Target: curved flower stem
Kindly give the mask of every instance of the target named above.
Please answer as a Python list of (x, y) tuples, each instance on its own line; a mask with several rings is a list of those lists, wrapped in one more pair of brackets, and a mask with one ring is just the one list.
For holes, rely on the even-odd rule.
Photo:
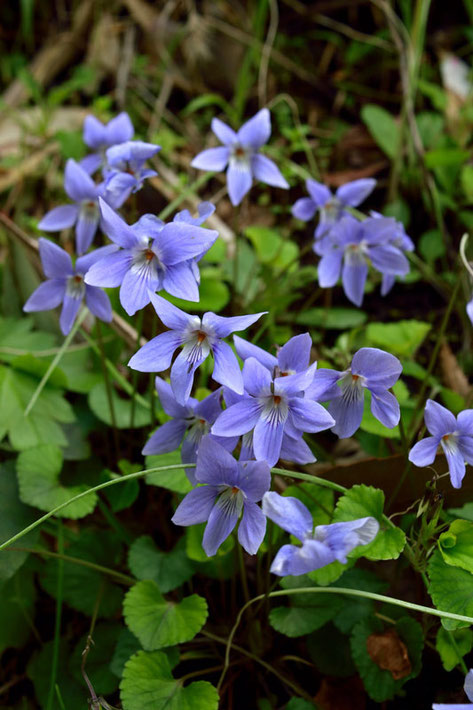
[(124, 481), (140, 478), (152, 473), (157, 473), (172, 470), (177, 470), (185, 468), (195, 468), (196, 463), (185, 463), (183, 464), (176, 464), (157, 467), (127, 474), (115, 479), (107, 481), (80, 493), (57, 506), (42, 516), (25, 528), (7, 540), (0, 544), (0, 550), (4, 549), (12, 544), (53, 516), (62, 510), (71, 503), (81, 499), (90, 494)]
[(57, 527), (58, 555), (57, 566), (56, 599), (55, 626), (53, 645), (53, 652), (50, 673), (50, 681), (47, 699), (46, 710), (51, 710), (53, 706), (54, 696), (59, 659), (59, 645), (61, 637), (61, 624), (63, 597), (64, 571), (64, 561), (62, 557), (64, 553), (64, 540), (63, 529), (61, 520), (57, 520)]
[(473, 624), (473, 618), (466, 616), (443, 611), (391, 597), (362, 590), (338, 587), (302, 588), (304, 587), (284, 590), (277, 590), (266, 595), (264, 594), (259, 595), (248, 601), (240, 610), (234, 625), (228, 637), (225, 656), (224, 667), (217, 686), (217, 690), (219, 690), (223, 682), (229, 663), (231, 650), (233, 639), (240, 623), (243, 615), (248, 608), (253, 604), (265, 598), (272, 598), (302, 594), (320, 593), (339, 594), (370, 599), (402, 607), (411, 610), (429, 614), (435, 616)]
[(83, 308), (79, 314), (71, 330), (65, 339), (62, 345), (56, 354), (42, 378), (31, 398), (25, 410), (25, 417), (29, 415), (30, 412), (36, 403), (42, 391), (46, 385), (48, 380), (56, 367), (63, 356), (85, 318), (88, 313), (87, 308)]

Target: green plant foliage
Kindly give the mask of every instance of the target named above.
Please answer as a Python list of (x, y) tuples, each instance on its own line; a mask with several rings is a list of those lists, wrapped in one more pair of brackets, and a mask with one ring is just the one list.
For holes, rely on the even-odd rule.
[[(334, 625), (343, 633), (349, 633), (358, 621), (363, 619), (372, 617), (374, 613), (374, 601), (363, 597), (351, 597), (347, 596), (343, 598), (343, 605), (333, 620)], [(387, 591), (388, 585), (386, 582), (380, 579), (373, 573), (367, 570), (357, 569), (350, 569), (345, 571), (341, 577), (332, 586), (350, 588), (382, 594)]]
[(154, 650), (182, 643), (191, 639), (201, 630), (207, 618), (208, 611), (206, 600), (196, 594), (186, 597), (179, 602), (168, 601), (162, 596), (156, 583), (150, 580), (143, 580), (134, 585), (126, 594), (124, 602), (124, 616), (127, 624), (131, 631), (137, 636), (145, 650)]
[(449, 527), (447, 531), (441, 534), (438, 541), (438, 546), (444, 560), (449, 565), (461, 568), (473, 574), (473, 523), (469, 521), (460, 519), (454, 521)]
[[(145, 479), (147, 484), (164, 488), (176, 493), (185, 494), (191, 490), (192, 486), (188, 479), (184, 469), (175, 469), (168, 471), (162, 471), (147, 475)], [(181, 463), (181, 455), (179, 450), (171, 453), (147, 456), (145, 459), (145, 466), (147, 469), (160, 467), (168, 465), (173, 465)]]
[[(60, 449), (55, 446), (46, 444), (21, 452), (17, 460), (17, 473), (21, 501), (45, 511), (49, 511), (89, 488), (86, 484), (67, 486), (62, 485), (59, 480), (63, 462), (63, 457)], [(63, 517), (75, 519), (81, 518), (91, 513), (94, 509), (97, 502), (97, 495), (93, 493), (66, 506), (58, 513), (58, 517)]]
[(151, 580), (155, 582), (163, 594), (171, 591), (190, 579), (194, 571), (193, 566), (187, 556), (185, 548), (185, 538), (181, 538), (171, 551), (165, 552), (158, 549), (150, 536), (141, 536), (135, 540), (129, 549), (128, 558), (128, 565), (133, 575), (140, 580)]
[[(436, 608), (443, 611), (469, 616), (473, 616), (473, 574), (459, 567), (453, 567), (445, 562), (440, 551), (436, 550), (431, 557), (428, 566), (429, 586), (428, 591)], [(441, 620), (444, 629), (451, 630), (468, 626), (466, 622), (457, 621), (443, 618)]]
[(351, 654), (350, 640), (348, 636), (335, 627), (332, 622), (313, 632), (306, 639), (308, 653), (311, 659), (314, 663), (317, 669), (321, 674), (338, 677), (347, 677), (355, 674), (356, 670)]
[(312, 514), (314, 523), (314, 526), (326, 524), (330, 523), (334, 506), (334, 492), (327, 488), (310, 483), (301, 482), (301, 484), (288, 486), (283, 493), (284, 496), (288, 496), (295, 497), (302, 501)]
[[(118, 687), (119, 682), (116, 676), (110, 669), (110, 661), (121, 630), (120, 625), (116, 622), (100, 622), (93, 631), (93, 644), (91, 644), (86, 664), (86, 672), (97, 694), (104, 696), (114, 692)], [(84, 634), (78, 641), (69, 659), (69, 669), (72, 676), (80, 683), (84, 680), (80, 670), (82, 659), (82, 655), (87, 643), (88, 634)]]
[(421, 345), (431, 328), (430, 324), (424, 322), (413, 320), (401, 320), (394, 323), (371, 323), (367, 326), (365, 334), (365, 345), (377, 347), (384, 349), (391, 353), (400, 357), (413, 357), (417, 348)]
[(73, 422), (75, 418), (70, 404), (64, 399), (61, 391), (48, 386), (43, 389), (35, 405), (26, 418), (24, 413), (27, 406), (38, 386), (39, 380), (32, 376), (0, 365), (0, 441), (7, 434), (12, 448), (20, 451), (37, 446), (46, 442), (60, 446), (67, 446), (67, 440), (60, 424)]
[(141, 649), (141, 645), (136, 637), (128, 628), (124, 627), (120, 631), (118, 638), (110, 663), (109, 667), (111, 671), (117, 678), (121, 679), (126, 662), (136, 653)]
[(11, 577), (0, 585), (0, 594), (2, 602), (0, 606), (0, 654), (7, 648), (21, 648), (28, 640), (31, 634), (31, 619), (33, 615), (36, 596), (36, 590), (32, 572), (24, 567)]
[(412, 669), (408, 675), (401, 679), (395, 680), (391, 672), (383, 669), (372, 659), (367, 650), (367, 642), (371, 634), (386, 632), (383, 622), (375, 617), (361, 621), (354, 627), (351, 637), (351, 646), (353, 659), (369, 696), (376, 702), (383, 702), (394, 697), (408, 680), (415, 677), (421, 670), (421, 658), (424, 642), (421, 625), (410, 617), (404, 616), (399, 619), (393, 628), (406, 646)]
[[(277, 606), (270, 611), (269, 618), (270, 623), (273, 628), (286, 636), (293, 637), (303, 636), (322, 627), (336, 615), (343, 606), (344, 601), (341, 595), (319, 593), (305, 593), (289, 596), (289, 606)], [(307, 575), (303, 575), (295, 577), (284, 577), (281, 581), (282, 588), (314, 588), (318, 585), (313, 583)]]
[[(119, 609), (122, 602), (123, 594), (122, 589), (111, 581), (104, 573), (73, 562), (63, 561), (63, 596), (65, 603), (73, 609), (92, 616), (99, 597), (98, 617), (112, 618)], [(78, 537), (67, 546), (66, 551), (68, 556), (107, 567), (114, 567), (122, 557), (122, 546), (113, 531), (108, 531), (92, 529), (83, 529)], [(47, 559), (39, 579), (41, 585), (51, 596), (55, 597), (57, 593), (57, 581), (58, 565), (56, 559)]]
[(381, 107), (373, 104), (365, 104), (361, 110), (361, 117), (376, 142), (389, 158), (394, 158), (400, 146), (400, 139), (399, 126), (391, 114)]
[[(113, 388), (111, 394), (115, 425), (120, 429), (139, 428), (151, 424), (151, 410), (145, 407), (137, 400), (132, 408), (132, 400), (121, 398)], [(104, 382), (100, 382), (91, 389), (88, 396), (88, 402), (91, 409), (97, 418), (109, 426), (113, 426), (113, 421), (106, 386)]]
[(436, 640), (436, 648), (440, 656), (443, 665), (446, 671), (451, 671), (460, 663), (462, 658), (472, 650), (473, 646), (473, 631), (470, 629), (459, 629), (455, 631), (447, 631), (444, 627), (440, 626), (437, 633)]
[(355, 548), (350, 554), (351, 558), (365, 557), (372, 560), (397, 559), (404, 548), (406, 540), (404, 532), (396, 526), (389, 526), (382, 518), (385, 498), (384, 492), (371, 486), (362, 485), (354, 486), (339, 499), (335, 508), (333, 522), (349, 521), (368, 516), (376, 518), (380, 523), (380, 530), (376, 538), (369, 544)]
[(171, 296), (167, 293), (162, 295), (167, 300), (186, 312), (191, 313), (211, 311), (219, 313), (230, 301), (230, 291), (224, 282), (215, 273), (215, 271), (208, 268), (201, 269), (201, 283), (199, 289), (199, 302), (193, 302)]
[(203, 681), (194, 682), (184, 687), (181, 682), (173, 678), (169, 661), (165, 653), (158, 651), (148, 652), (140, 651), (126, 663), (120, 687), (120, 694), (124, 710), (218, 710), (218, 694), (215, 688), (210, 683)]
[(367, 319), (367, 314), (363, 310), (345, 307), (335, 307), (330, 309), (322, 308), (312, 308), (305, 310), (296, 316), (295, 322), (301, 325), (337, 330), (342, 330), (359, 327), (365, 323)]
[(286, 706), (286, 710), (313, 710), (316, 706), (304, 699), (295, 697), (290, 700)]
[[(58, 663), (56, 681), (64, 706), (69, 710), (83, 710), (87, 703), (88, 691), (83, 682), (79, 683), (69, 674), (68, 663), (71, 650), (66, 640), (62, 639), (59, 644)], [(27, 666), (27, 676), (32, 680), (37, 699), (41, 708), (46, 710), (48, 701), (51, 678), (51, 667), (53, 656), (53, 641), (49, 641), (43, 645), (41, 649), (34, 654)], [(51, 710), (63, 710), (54, 692)]]
[[(22, 503), (19, 499), (18, 489), (13, 460), (0, 465), (0, 542), (4, 542), (34, 521), (37, 516), (33, 510)], [(29, 553), (20, 550), (14, 551), (12, 550), (0, 555), (0, 583), (12, 577), (23, 564)], [(22, 538), (22, 547), (30, 547), (35, 545), (38, 537), (38, 530), (34, 530)]]

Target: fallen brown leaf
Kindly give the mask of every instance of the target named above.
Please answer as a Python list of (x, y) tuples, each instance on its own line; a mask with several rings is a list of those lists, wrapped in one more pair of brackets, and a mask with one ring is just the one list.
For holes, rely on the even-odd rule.
[(369, 636), (366, 643), (368, 653), (373, 661), (382, 669), (390, 672), (394, 680), (399, 680), (409, 675), (413, 669), (408, 654), (407, 648), (393, 627), (381, 633), (374, 633)]

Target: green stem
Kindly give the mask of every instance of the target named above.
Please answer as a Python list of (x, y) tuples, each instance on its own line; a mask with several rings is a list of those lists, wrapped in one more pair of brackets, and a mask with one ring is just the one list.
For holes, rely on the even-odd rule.
[(338, 587), (322, 587), (318, 588), (311, 587), (307, 588), (296, 588), (271, 592), (267, 595), (261, 594), (248, 601), (240, 610), (234, 625), (231, 630), (230, 634), (227, 641), (224, 666), (221, 676), (217, 685), (217, 690), (220, 689), (229, 665), (230, 655), (233, 639), (243, 616), (244, 612), (253, 604), (267, 597), (272, 598), (302, 594), (322, 593), (339, 594), (369, 599), (380, 602), (402, 607), (410, 610), (428, 614), (435, 616), (473, 624), (473, 618), (444, 611), (416, 604), (395, 598), (362, 590)]
[(452, 631), (447, 630), (447, 634), (449, 635), (450, 641), (456, 653), (458, 660), (458, 662), (464, 674), (467, 675), (469, 670), (467, 667), (463, 657), (460, 652)]
[[(135, 408), (135, 395), (137, 390), (138, 374), (138, 370), (133, 370), (132, 375), (132, 380), (133, 394), (131, 402), (130, 411), (130, 428), (134, 428)], [(144, 310), (139, 311), (137, 327), (136, 347), (137, 351), (140, 347), (140, 343), (143, 329), (144, 321)]]
[(119, 451), (119, 442), (113, 398), (113, 392), (106, 364), (106, 358), (100, 322), (97, 319), (96, 327), (99, 346), (100, 357), (104, 380), (111, 421), (115, 448), (115, 455), (118, 459)]
[(133, 542), (133, 538), (123, 526), (117, 518), (113, 511), (108, 507), (107, 503), (99, 498), (98, 501), (98, 505), (102, 513), (109, 524), (115, 531), (118, 537), (128, 546)]
[(285, 470), (286, 469), (273, 468), (270, 470), (274, 473), (282, 476), (296, 479), (310, 482), (330, 489), (340, 493), (346, 493), (348, 489), (345, 487), (332, 481), (315, 476), (311, 474), (307, 474)]
[(250, 598), (245, 563), (244, 559), (242, 546), (237, 542), (236, 547), (237, 551), (240, 574), (244, 596), (246, 603)]
[[(137, 393), (133, 393), (133, 387), (128, 381), (118, 370), (109, 359), (105, 357), (105, 364), (107, 369), (115, 380), (120, 386), (130, 397), (134, 397), (139, 404), (149, 409), (151, 404), (148, 400)], [(99, 347), (87, 332), (83, 329), (81, 329), (81, 333), (87, 341), (92, 349), (100, 359), (101, 356)]]
[(171, 470), (176, 470), (184, 468), (195, 468), (196, 463), (182, 463), (152, 468), (124, 475), (118, 478), (107, 481), (80, 493), (57, 506), (42, 516), (22, 530), (4, 542), (0, 544), (0, 550), (6, 548), (56, 514), (62, 510), (71, 503), (75, 502), (93, 493), (113, 485), (129, 480), (140, 478), (152, 473), (158, 473)]
[(88, 311), (85, 307), (79, 314), (71, 330), (65, 339), (62, 345), (53, 359), (32, 396), (25, 410), (25, 417), (27, 417), (37, 401), (48, 380), (66, 351), (69, 345), (75, 336), (80, 326), (84, 320), (88, 312)]
[(64, 550), (64, 544), (62, 524), (61, 520), (57, 520), (57, 537), (59, 554), (57, 579), (56, 586), (56, 602), (55, 627), (53, 645), (53, 651), (50, 674), (50, 682), (46, 710), (52, 710), (54, 697), (57, 673), (59, 657), (59, 646), (61, 631), (62, 601), (63, 595), (64, 565), (64, 561), (61, 557)]
[(92, 562), (64, 554), (54, 552), (49, 550), (25, 547), (21, 546), (16, 546), (7, 549), (6, 552), (23, 551), (32, 554), (36, 554), (41, 556), (53, 558), (88, 568), (115, 578), (122, 583), (126, 585), (131, 586), (136, 583), (136, 579), (127, 575), (123, 574), (112, 569)]
[(461, 280), (458, 276), (440, 327), (435, 345), (429, 363), (426, 374), (424, 379), (418, 396), (416, 409), (411, 421), (411, 436), (409, 440), (409, 446), (410, 446), (416, 434), (418, 426), (418, 413), (424, 402), (425, 393), (429, 385), (429, 381), (435, 366), (440, 348), (443, 342), (444, 336), (461, 284)]
[(165, 220), (187, 197), (192, 196), (197, 197), (197, 191), (214, 177), (215, 173), (213, 172), (208, 172), (202, 175), (189, 186), (183, 189), (181, 193), (164, 208), (158, 215), (159, 219)]

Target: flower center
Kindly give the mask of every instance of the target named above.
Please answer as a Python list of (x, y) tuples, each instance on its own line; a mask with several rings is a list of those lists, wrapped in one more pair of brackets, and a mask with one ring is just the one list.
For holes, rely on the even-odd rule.
[(198, 331), (197, 334), (197, 342), (199, 345), (206, 339), (207, 335), (206, 333), (202, 331)]
[(281, 403), (281, 399), (282, 399), (280, 395), (275, 395), (274, 394), (273, 399), (275, 405), (279, 405)]
[(146, 249), (144, 252), (144, 256), (146, 261), (150, 262), (155, 256), (154, 252), (150, 249)]
[(87, 200), (82, 202), (80, 212), (82, 218), (91, 221), (98, 221), (99, 217), (99, 208), (97, 203), (93, 200)]
[(67, 281), (66, 290), (67, 295), (72, 298), (78, 299), (82, 298), (85, 292), (85, 285), (83, 281), (83, 276), (80, 274), (76, 274), (69, 277)]
[(238, 493), (239, 493), (240, 489), (238, 487), (234, 486), (231, 489), (232, 494), (234, 495)]

